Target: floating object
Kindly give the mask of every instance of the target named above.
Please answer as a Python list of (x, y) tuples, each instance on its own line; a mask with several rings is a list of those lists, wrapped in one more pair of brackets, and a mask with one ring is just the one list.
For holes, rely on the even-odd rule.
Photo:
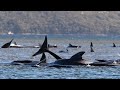
[(15, 34), (14, 33), (10, 31), (6, 34), (11, 35)]

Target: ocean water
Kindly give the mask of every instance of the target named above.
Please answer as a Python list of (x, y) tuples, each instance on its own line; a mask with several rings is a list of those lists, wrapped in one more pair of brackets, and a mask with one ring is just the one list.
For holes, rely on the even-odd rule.
[[(74, 66), (70, 68), (59, 68), (43, 66), (37, 67), (32, 67), (28, 65), (10, 65), (11, 62), (15, 60), (34, 60), (32, 61), (40, 60), (41, 55), (36, 56), (32, 58), (30, 57), (40, 48), (0, 48), (0, 79), (119, 79), (120, 77), (120, 66)], [(80, 51), (85, 51), (85, 53), (83, 56), (84, 59), (88, 60), (93, 61), (96, 59), (100, 59), (113, 60), (120, 59), (120, 36), (116, 36), (110, 35), (111, 36), (103, 35), (74, 35), (70, 34), (72, 35), (47, 35), (48, 37), (48, 43), (52, 45), (56, 45), (55, 44), (59, 47), (57, 48), (50, 48), (50, 50), (54, 52), (63, 58), (69, 58), (76, 53)], [(18, 43), (16, 44), (25, 45), (37, 45), (41, 44), (44, 40), (44, 36), (46, 35), (0, 35), (0, 46), (14, 38), (14, 39), (13, 43), (15, 41)], [(65, 50), (69, 43), (73, 44), (74, 45), (78, 45), (82, 47), (80, 48), (68, 48), (69, 52), (67, 53), (59, 53), (60, 50)], [(46, 52), (47, 59), (47, 63), (50, 63), (55, 61), (55, 59), (47, 53)], [(95, 52), (90, 52), (90, 42), (93, 42), (93, 48)], [(115, 43), (117, 47), (112, 47), (113, 43)]]

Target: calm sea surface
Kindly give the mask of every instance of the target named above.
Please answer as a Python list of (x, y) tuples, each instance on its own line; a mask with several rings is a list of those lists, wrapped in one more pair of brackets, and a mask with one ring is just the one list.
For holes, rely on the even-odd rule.
[[(34, 60), (32, 61), (40, 60), (41, 55), (36, 56), (32, 58), (30, 57), (40, 48), (0, 48), (0, 79), (120, 79), (120, 66), (100, 66), (102, 67), (96, 66), (74, 66), (70, 68), (58, 68), (43, 66), (38, 67), (34, 67), (22, 65), (10, 65), (10, 61), (11, 62), (15, 60)], [(109, 36), (101, 35), (103, 36), (98, 35), (94, 36), (96, 35), (48, 35), (48, 43), (52, 45), (56, 45), (55, 44), (59, 47), (57, 48), (50, 48), (50, 50), (54, 52), (63, 58), (69, 58), (76, 53), (80, 51), (85, 51), (85, 53), (83, 56), (84, 59), (93, 61), (96, 59), (105, 59), (109, 60), (114, 59), (120, 59), (120, 36)], [(44, 36), (46, 35), (0, 35), (0, 46), (1, 46), (5, 43), (10, 41), (12, 38), (20, 45), (37, 45), (41, 44), (44, 40)], [(79, 45), (83, 47), (79, 48), (71, 48), (67, 49), (70, 51), (67, 53), (59, 53), (60, 50), (65, 50), (69, 43), (73, 44), (74, 45)], [(46, 54), (48, 63), (56, 61), (55, 60), (55, 59), (47, 53)], [(90, 42), (93, 42), (93, 48), (95, 52), (90, 52)], [(117, 47), (112, 47), (113, 43), (115, 43)]]

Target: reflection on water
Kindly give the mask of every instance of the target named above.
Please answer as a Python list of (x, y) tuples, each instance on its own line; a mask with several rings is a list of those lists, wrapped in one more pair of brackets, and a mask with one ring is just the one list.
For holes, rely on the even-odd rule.
[[(27, 66), (19, 65), (9, 65), (9, 63), (15, 60), (40, 60), (41, 55), (39, 55), (33, 58), (31, 58), (32, 54), (36, 52), (39, 48), (8, 48), (6, 49), (0, 48), (0, 78), (3, 79), (99, 79), (103, 78), (108, 79), (106, 78), (116, 79), (120, 78), (120, 66), (104, 66), (100, 67), (96, 66), (74, 66), (70, 68), (57, 68), (44, 66), (36, 67)], [(53, 45), (55, 44), (59, 47), (57, 48), (50, 48), (50, 50), (51, 50), (59, 55), (63, 58), (69, 58), (76, 53), (80, 51), (84, 51), (86, 52), (83, 56), (83, 58), (88, 60), (103, 59), (111, 60), (112, 59), (119, 59), (120, 57), (120, 40), (119, 36), (96, 36), (76, 35), (67, 35), (69, 36), (63, 35), (48, 35), (48, 43)], [(0, 38), (0, 42), (1, 40), (0, 46), (14, 38), (14, 41), (21, 45), (38, 45), (38, 44), (43, 42), (44, 38), (44, 35), (1, 35)], [(69, 53), (59, 53), (60, 50), (65, 50), (69, 43), (73, 44), (74, 45), (78, 45), (83, 46), (80, 48), (68, 48)], [(47, 62), (49, 63), (55, 61), (55, 59), (47, 53), (46, 52), (47, 58)], [(95, 52), (90, 52), (90, 44), (91, 40), (93, 43), (93, 48)], [(117, 47), (112, 47), (112, 43), (114, 42), (115, 43)]]

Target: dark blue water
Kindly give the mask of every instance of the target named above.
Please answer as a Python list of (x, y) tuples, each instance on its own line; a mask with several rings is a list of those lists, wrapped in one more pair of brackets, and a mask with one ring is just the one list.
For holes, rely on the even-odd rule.
[[(33, 58), (31, 58), (32, 54), (36, 52), (39, 48), (0, 48), (0, 79), (119, 79), (120, 77), (120, 66), (100, 66), (102, 67), (96, 66), (98, 67), (92, 66), (74, 66), (70, 68), (59, 68), (49, 67), (45, 66), (35, 67), (20, 65), (10, 65), (10, 61), (11, 62), (15, 60), (27, 60), (25, 59), (32, 60), (39, 60), (41, 56), (42, 55), (39, 55)], [(96, 59), (108, 59), (106, 60), (115, 59), (120, 59), (120, 36), (116, 36), (110, 35), (111, 36), (105, 35), (101, 35), (103, 36), (97, 35), (74, 35), (70, 34), (72, 35), (47, 35), (48, 37), (48, 43), (58, 45), (58, 48), (51, 48), (52, 51), (64, 58), (69, 58), (76, 53), (80, 51), (85, 51), (85, 53), (83, 56), (84, 59), (90, 60), (92, 61)], [(14, 41), (21, 45), (38, 45), (38, 43), (42, 43), (45, 35), (0, 35), (0, 42), (1, 40), (0, 46), (14, 38)], [(68, 45), (70, 43), (71, 43), (75, 45), (79, 45), (83, 46), (81, 48), (77, 48), (71, 49), (69, 47), (69, 52), (67, 53), (59, 53), (60, 50), (64, 50)], [(48, 63), (53, 62), (56, 60), (51, 56), (48, 54), (46, 54)], [(93, 42), (95, 52), (90, 52), (90, 50), (89, 46), (91, 41)], [(111, 47), (113, 42), (119, 47), (114, 47), (116, 48)]]

